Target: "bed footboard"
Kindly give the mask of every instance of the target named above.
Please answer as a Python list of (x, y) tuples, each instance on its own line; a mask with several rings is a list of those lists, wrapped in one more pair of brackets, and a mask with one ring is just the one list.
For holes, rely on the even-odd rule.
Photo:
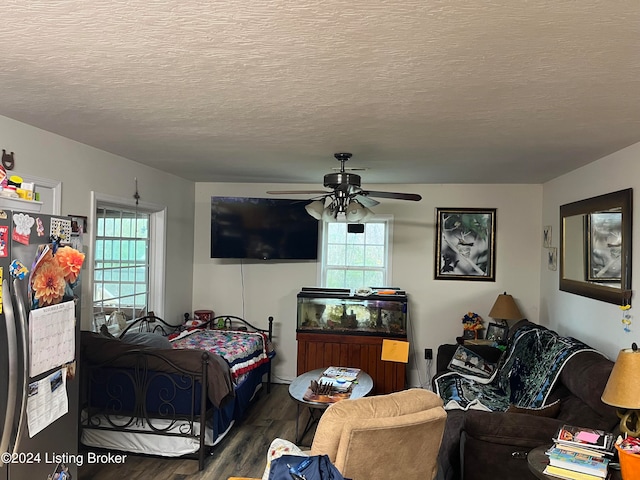
[(108, 361), (94, 362), (85, 357), (82, 365), (84, 388), (82, 431), (87, 429), (193, 438), (198, 442), (199, 447), (196, 453), (199, 463), (199, 470), (203, 469), (207, 448), (205, 441), (207, 422), (211, 420), (215, 410), (208, 398), (207, 375), (209, 364), (209, 353), (197, 352), (200, 357), (200, 368), (188, 369), (181, 367), (158, 351), (137, 349), (122, 353)]

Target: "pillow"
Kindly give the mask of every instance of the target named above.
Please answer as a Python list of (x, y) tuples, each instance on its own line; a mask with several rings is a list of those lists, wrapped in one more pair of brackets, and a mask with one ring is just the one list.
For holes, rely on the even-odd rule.
[(556, 401), (548, 405), (542, 407), (536, 408), (521, 407), (511, 404), (506, 411), (508, 413), (521, 413), (537, 416), (551, 418), (556, 418), (560, 411), (561, 406), (560, 404), (560, 400), (556, 400)]
[(476, 353), (466, 348), (462, 345), (459, 345), (456, 350), (451, 360), (448, 365), (449, 369), (466, 377), (470, 377), (482, 383), (487, 383), (491, 380), (497, 369), (497, 364), (487, 361), (482, 357)]
[(173, 344), (165, 337), (159, 334), (150, 332), (128, 332), (120, 339), (125, 343), (161, 349), (171, 349)]
[(291, 442), (277, 437), (271, 444), (267, 452), (267, 461), (265, 470), (263, 474), (262, 480), (268, 480), (272, 461), (284, 455), (308, 456), (308, 454), (304, 452), (297, 446)]

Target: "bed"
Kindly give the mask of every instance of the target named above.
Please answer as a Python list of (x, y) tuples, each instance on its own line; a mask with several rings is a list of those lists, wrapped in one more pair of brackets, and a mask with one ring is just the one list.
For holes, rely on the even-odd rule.
[(204, 468), (205, 458), (244, 414), (266, 379), (266, 391), (270, 393), (271, 375), (271, 362), (275, 354), (271, 341), (273, 318), (269, 317), (269, 329), (257, 328), (241, 318), (233, 316), (219, 316), (193, 327), (176, 327), (151, 314), (132, 322), (116, 338), (108, 333), (81, 332), (81, 443), (88, 447), (174, 457), (193, 457), (198, 459), (200, 471)]

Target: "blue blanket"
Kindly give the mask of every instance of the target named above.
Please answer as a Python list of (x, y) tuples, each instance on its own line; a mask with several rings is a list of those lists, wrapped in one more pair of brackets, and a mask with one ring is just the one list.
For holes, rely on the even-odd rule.
[(505, 411), (511, 404), (522, 407), (537, 408), (544, 406), (549, 394), (556, 382), (564, 365), (575, 354), (582, 351), (595, 351), (585, 344), (571, 337), (561, 337), (556, 333), (541, 326), (527, 324), (516, 331), (510, 342), (496, 374), (491, 382), (483, 384), (468, 376), (463, 377), (456, 373), (446, 373), (435, 380), (436, 392), (443, 400), (446, 409), (477, 409), (491, 411)]

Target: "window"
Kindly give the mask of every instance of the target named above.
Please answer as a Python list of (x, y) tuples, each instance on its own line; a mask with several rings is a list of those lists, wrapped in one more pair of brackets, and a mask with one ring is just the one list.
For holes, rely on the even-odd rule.
[(152, 310), (158, 315), (162, 315), (163, 305), (160, 303), (164, 286), (164, 207), (155, 207), (118, 204), (112, 199), (106, 202), (96, 198), (92, 222), (93, 243), (93, 315), (109, 315), (115, 311), (122, 311), (128, 319), (136, 318)]
[(324, 223), (322, 234), (322, 286), (330, 288), (345, 288), (354, 289), (362, 287), (375, 287), (386, 286), (390, 280), (391, 275), (390, 252), (390, 242), (392, 221), (391, 217), (378, 216), (366, 223), (364, 233), (349, 233), (347, 229), (348, 223)]

